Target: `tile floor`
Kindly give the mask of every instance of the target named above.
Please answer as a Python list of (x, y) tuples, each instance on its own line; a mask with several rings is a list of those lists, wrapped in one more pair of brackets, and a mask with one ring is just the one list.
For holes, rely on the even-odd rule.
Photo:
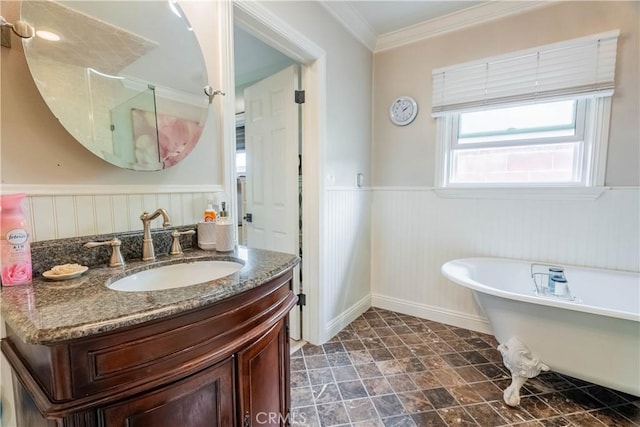
[(291, 425), (296, 426), (495, 426), (509, 425), (526, 426), (640, 426), (640, 399), (576, 379), (549, 372), (527, 381), (521, 392), (521, 405), (518, 409), (506, 406), (502, 399), (502, 391), (510, 382), (510, 376), (503, 366), (495, 337), (439, 323), (380, 309), (372, 308), (354, 321), (329, 342), (321, 346), (307, 344), (291, 355), (291, 396), (292, 404)]

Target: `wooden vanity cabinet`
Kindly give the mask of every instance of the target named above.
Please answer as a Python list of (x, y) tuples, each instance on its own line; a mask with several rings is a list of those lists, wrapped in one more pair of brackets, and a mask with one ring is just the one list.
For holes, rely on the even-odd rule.
[(98, 409), (97, 419), (102, 421), (103, 425), (110, 426), (144, 427), (149, 426), (184, 426), (195, 427), (228, 426), (236, 425), (234, 413), (234, 368), (231, 358), (188, 378), (141, 395)]
[(288, 419), (290, 396), (289, 365), (287, 361), (289, 352), (289, 335), (284, 321), (274, 327), (257, 341), (238, 353), (238, 377), (242, 385), (239, 391), (239, 413), (242, 418), (242, 425), (247, 427), (252, 425), (271, 426), (284, 424)]
[(172, 427), (286, 425), (290, 405), (289, 386), (289, 341), (288, 312), (295, 306), (296, 300), (291, 284), (292, 274), (290, 270), (264, 284), (205, 307), (111, 332), (50, 345), (24, 344), (7, 325), (7, 338), (2, 341), (2, 350), (13, 369), (18, 427), (60, 426), (71, 427)]

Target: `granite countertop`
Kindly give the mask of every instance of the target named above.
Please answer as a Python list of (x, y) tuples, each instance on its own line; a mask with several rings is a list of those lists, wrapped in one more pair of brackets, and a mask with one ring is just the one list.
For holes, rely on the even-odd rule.
[[(232, 252), (221, 253), (196, 249), (187, 251), (181, 256), (162, 256), (153, 262), (131, 261), (123, 268), (93, 267), (78, 278), (62, 281), (49, 281), (38, 275), (31, 284), (1, 288), (1, 302), (2, 318), (26, 343), (48, 345), (110, 331), (176, 314), (211, 304), (260, 285), (297, 265), (299, 259), (296, 255), (239, 247)], [(130, 273), (187, 260), (205, 260), (209, 259), (243, 262), (244, 266), (239, 272), (210, 282), (179, 288), (156, 291), (134, 292), (122, 292), (109, 289), (106, 284)]]

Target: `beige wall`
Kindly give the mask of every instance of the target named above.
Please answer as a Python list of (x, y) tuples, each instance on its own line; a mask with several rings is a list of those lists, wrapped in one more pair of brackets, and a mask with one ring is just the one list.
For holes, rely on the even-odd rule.
[[(431, 116), (431, 75), (432, 69), (610, 30), (620, 29), (616, 70), (616, 86), (613, 102), (606, 177), (606, 185), (625, 186), (640, 185), (640, 107), (639, 66), (640, 44), (639, 39), (640, 5), (637, 1), (621, 2), (610, 1), (594, 2), (579, 2), (567, 1), (518, 15), (447, 34), (376, 54), (374, 58), (374, 105), (373, 186), (432, 186), (434, 182), (435, 146), (435, 121)], [(413, 124), (403, 127), (396, 127), (388, 120), (388, 109), (393, 99), (401, 95), (412, 95), (419, 103), (419, 113)]]
[[(212, 107), (202, 137), (198, 145), (186, 159), (178, 165), (164, 171), (152, 172), (137, 172), (121, 169), (98, 158), (78, 143), (58, 122), (41, 97), (28, 69), (20, 39), (12, 36), (12, 48), (1, 47), (1, 116), (0, 147), (1, 151), (0, 172), (3, 184), (49, 184), (72, 185), (82, 184), (107, 185), (222, 185), (221, 143), (218, 133), (219, 124)], [(20, 2), (3, 0), (0, 4), (0, 12), (10, 23), (18, 19)], [(216, 39), (199, 39), (205, 55), (214, 56), (218, 50)], [(211, 3), (201, 3), (201, 20), (215, 16), (216, 12)], [(209, 71), (209, 77), (213, 82), (216, 78), (217, 67)], [(197, 22), (192, 22), (197, 31)]]
[[(215, 123), (208, 123), (209, 137), (205, 135), (197, 147), (184, 162), (165, 171), (140, 173), (121, 169), (99, 159), (81, 146), (58, 122), (42, 99), (30, 75), (20, 40), (13, 36), (13, 49), (2, 48), (1, 67), (2, 109), (2, 128), (0, 134), (2, 157), (0, 169), (3, 184), (160, 184), (184, 185), (222, 184), (222, 170), (220, 154), (220, 143), (216, 138)], [(370, 157), (371, 147), (371, 120), (372, 54), (335, 21), (323, 7), (313, 2), (265, 2), (265, 6), (327, 51), (327, 116), (325, 161), (326, 173), (335, 176), (335, 186), (354, 186), (356, 173), (364, 173), (366, 185), (371, 183)], [(11, 22), (17, 20), (19, 15), (19, 2), (2, 0), (0, 12)], [(215, 41), (199, 41), (211, 64), (218, 64), (216, 58), (209, 58), (216, 53)], [(200, 14), (205, 21), (212, 14)], [(215, 2), (201, 2), (206, 5)]]
[(365, 186), (371, 184), (370, 158), (371, 154), (372, 69), (372, 53), (335, 20), (317, 1), (267, 1), (262, 4), (321, 48), (326, 52), (326, 97), (327, 101), (326, 118), (326, 141), (324, 155), (324, 178), (331, 175), (335, 178), (334, 183), (324, 180), (329, 185), (354, 187), (356, 173), (364, 173)]

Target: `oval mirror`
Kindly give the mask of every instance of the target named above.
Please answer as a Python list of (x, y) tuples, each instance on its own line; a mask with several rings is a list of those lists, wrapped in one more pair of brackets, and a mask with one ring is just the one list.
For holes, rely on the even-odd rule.
[(186, 157), (198, 142), (207, 117), (208, 99), (202, 91), (207, 84), (205, 62), (196, 37), (176, 0), (160, 1), (22, 1), (21, 18), (36, 28), (36, 36), (23, 42), (28, 65), (34, 80), (45, 102), (66, 130), (95, 155), (115, 165), (132, 170), (153, 171), (171, 167)]

